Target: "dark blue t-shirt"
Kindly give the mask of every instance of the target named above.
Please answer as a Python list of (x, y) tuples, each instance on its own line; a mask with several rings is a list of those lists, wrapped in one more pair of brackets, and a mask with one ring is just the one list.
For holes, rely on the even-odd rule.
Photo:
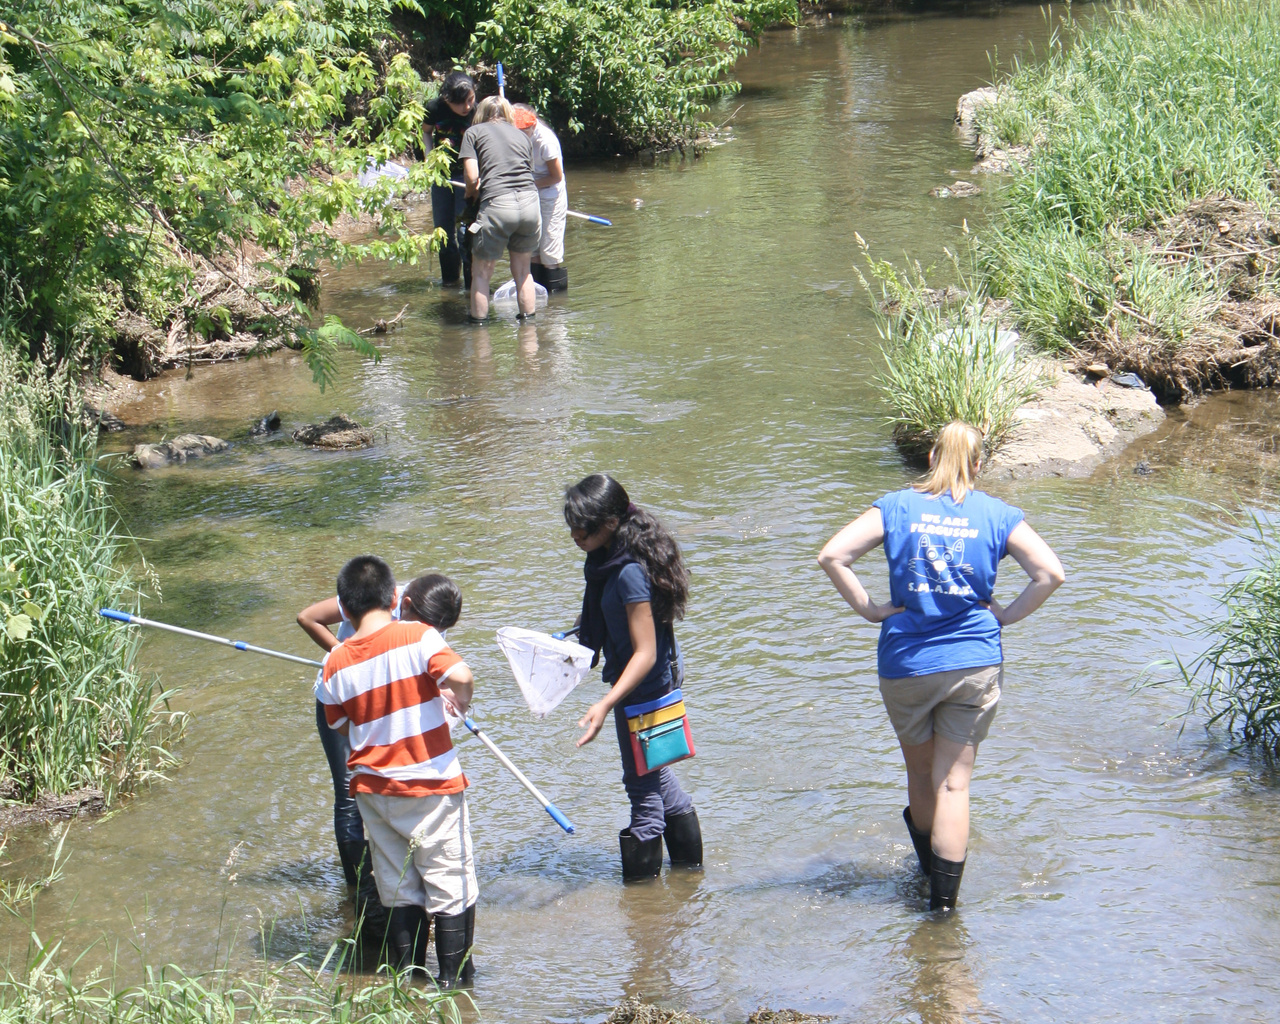
[[(619, 678), (634, 652), (627, 619), (626, 605), (651, 601), (651, 590), (649, 581), (643, 565), (633, 562), (624, 566), (605, 583), (601, 604), (606, 628), (602, 648), (604, 659), (601, 676), (605, 682), (612, 684)], [(646, 677), (625, 699), (624, 704), (638, 704), (664, 695), (672, 690), (670, 658), (673, 635), (672, 629), (655, 621), (657, 647), (656, 662)]]
[(979, 491), (972, 491), (957, 505), (949, 492), (937, 497), (908, 489), (888, 494), (874, 503), (884, 518), (884, 547), (889, 566), (891, 601), (906, 610), (882, 622), (878, 650), (878, 675), (891, 679), (1001, 664), (1000, 625), (993, 614), (979, 603), (990, 599), (996, 579), (998, 562), (1007, 554), (1007, 537), (1024, 517), (1022, 511)]

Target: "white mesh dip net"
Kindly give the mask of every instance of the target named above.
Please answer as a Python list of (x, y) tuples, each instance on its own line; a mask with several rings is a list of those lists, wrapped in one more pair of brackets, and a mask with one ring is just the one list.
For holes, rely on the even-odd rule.
[(591, 668), (592, 650), (569, 640), (561, 640), (540, 632), (506, 626), (497, 631), (497, 642), (508, 660), (516, 680), (530, 709), (536, 717), (543, 718), (562, 702)]

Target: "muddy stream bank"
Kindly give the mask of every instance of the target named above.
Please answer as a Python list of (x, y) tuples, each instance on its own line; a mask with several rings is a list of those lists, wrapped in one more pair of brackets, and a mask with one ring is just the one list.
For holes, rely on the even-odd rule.
[[(464, 617), (449, 639), (477, 669), (479, 718), (579, 827), (565, 838), (473, 740), (462, 740), (481, 882), (475, 1001), (488, 1021), (603, 1021), (612, 1005), (635, 993), (713, 1020), (743, 1020), (761, 1004), (832, 1015), (839, 1021), (1265, 1020), (1280, 994), (1274, 950), (1280, 945), (1280, 792), (1256, 766), (1174, 720), (1186, 702), (1175, 690), (1131, 690), (1153, 659), (1192, 651), (1226, 572), (1248, 563), (1248, 543), (1217, 507), (1270, 508), (1280, 481), (1275, 393), (1230, 393), (1181, 411), (1082, 479), (993, 480), (989, 489), (1019, 506), (1062, 555), (1070, 581), (1041, 614), (1006, 632), (1007, 692), (974, 778), (974, 834), (960, 913), (941, 923), (924, 918), (901, 820), (904, 774), (874, 683), (875, 633), (844, 608), (813, 560), (824, 539), (877, 496), (909, 480), (868, 381), (877, 365), (875, 328), (853, 272), (857, 230), (883, 253), (937, 262), (986, 200), (933, 200), (927, 191), (972, 164), (951, 125), (957, 95), (984, 83), (991, 48), (1007, 57), (1046, 37), (1041, 12), (1019, 5), (989, 17), (900, 18), (863, 27), (842, 20), (773, 34), (744, 65), (733, 140), (696, 162), (569, 169), (571, 205), (615, 219), (610, 232), (573, 225), (567, 238), (571, 288), (525, 329), (509, 320), (468, 328), (462, 293), (440, 293), (421, 269), (349, 268), (326, 278), (326, 308), (358, 327), (411, 307), (376, 365), (345, 359), (337, 387), (320, 396), (296, 354), (167, 374), (117, 411), (130, 427), (107, 443), (119, 449), (188, 431), (230, 439), (230, 450), (147, 475), (119, 469), (118, 497), (163, 590), (147, 615), (310, 655), (293, 618), (298, 608), (329, 593), (342, 558), (367, 549), (385, 555), (401, 575), (443, 569), (463, 587)], [(65, 878), (38, 899), (35, 927), (77, 950), (99, 939), (192, 969), (300, 954), (316, 964), (349, 922), (306, 672), (155, 634), (142, 656), (194, 715), (173, 777), (102, 821), (74, 823)], [(699, 756), (679, 769), (697, 803), (707, 840), (707, 871), (624, 889), (617, 878), (617, 829), (626, 821), (615, 751), (602, 741), (576, 752), (574, 721), (600, 686), (596, 676), (545, 722), (529, 717), (492, 637), (498, 626), (563, 627), (580, 601), (580, 563), (559, 515), (560, 488), (596, 467), (612, 470), (677, 529), (694, 577), (689, 619), (681, 628)], [(292, 443), (288, 432), (340, 410), (379, 432), (369, 449), (322, 453)], [(0, 950), (23, 957), (32, 922), (0, 922)], [(251, 438), (252, 422), (279, 409), (282, 431)], [(41, 858), (44, 838), (23, 836), (19, 857)]]

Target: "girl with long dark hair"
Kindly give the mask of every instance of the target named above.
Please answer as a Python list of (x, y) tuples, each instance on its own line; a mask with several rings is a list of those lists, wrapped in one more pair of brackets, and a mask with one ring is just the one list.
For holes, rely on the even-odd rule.
[(586, 582), (578, 641), (605, 659), (601, 677), (612, 686), (608, 694), (590, 708), (578, 724), (586, 730), (576, 743), (580, 747), (594, 739), (612, 710), (623, 767), (623, 783), (631, 805), (631, 824), (619, 833), (624, 881), (653, 877), (661, 873), (664, 835), (672, 866), (700, 867), (702, 863), (702, 839), (696, 810), (669, 765), (640, 775), (637, 769), (625, 707), (640, 705), (667, 696), (680, 687), (683, 660), (674, 636), (673, 624), (683, 617), (688, 597), (688, 577), (678, 543), (654, 516), (633, 504), (622, 485), (606, 474), (593, 474), (565, 490), (564, 516), (576, 545), (587, 554), (584, 570)]

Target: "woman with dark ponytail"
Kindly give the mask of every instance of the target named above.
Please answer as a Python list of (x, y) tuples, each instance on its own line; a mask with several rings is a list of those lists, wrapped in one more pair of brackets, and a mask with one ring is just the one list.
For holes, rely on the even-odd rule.
[(612, 710), (623, 764), (623, 783), (631, 804), (631, 824), (619, 833), (624, 881), (653, 877), (661, 873), (664, 835), (672, 866), (701, 867), (702, 840), (697, 813), (669, 765), (639, 774), (624, 706), (640, 705), (667, 696), (680, 687), (684, 661), (674, 638), (673, 623), (683, 617), (688, 597), (688, 577), (677, 542), (654, 516), (633, 504), (623, 486), (606, 474), (593, 474), (565, 490), (564, 514), (575, 544), (587, 554), (584, 570), (586, 583), (578, 641), (605, 659), (601, 677), (612, 686), (609, 693), (589, 709), (578, 725), (586, 730), (576, 743), (580, 747), (594, 739)]

